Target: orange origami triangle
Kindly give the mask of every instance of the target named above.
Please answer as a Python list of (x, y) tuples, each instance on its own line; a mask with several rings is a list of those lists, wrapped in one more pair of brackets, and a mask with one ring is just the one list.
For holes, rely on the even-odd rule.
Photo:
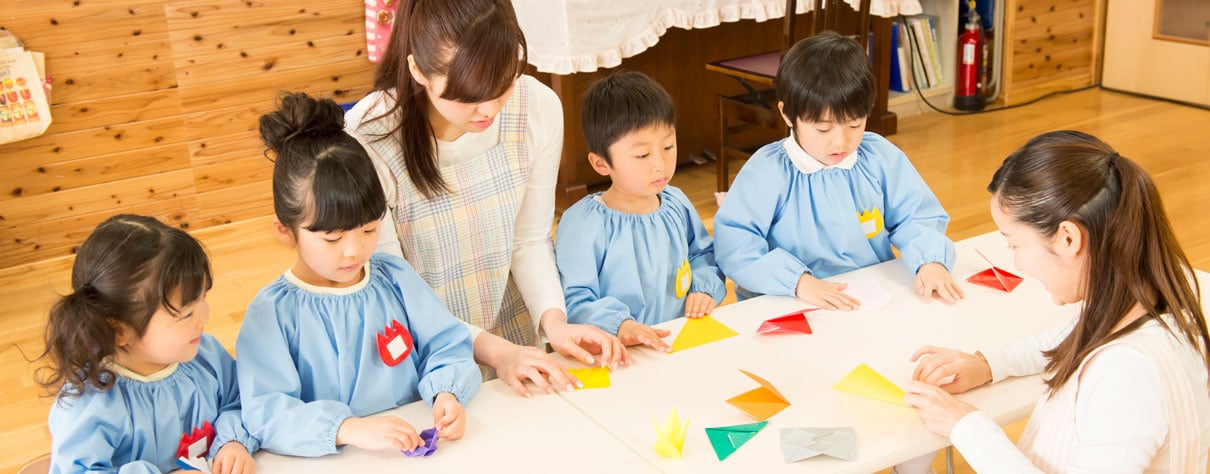
[(758, 421), (763, 421), (783, 410), (790, 405), (784, 396), (768, 381), (747, 371), (741, 370), (739, 371), (759, 383), (762, 386), (727, 400), (731, 404), (744, 411)]

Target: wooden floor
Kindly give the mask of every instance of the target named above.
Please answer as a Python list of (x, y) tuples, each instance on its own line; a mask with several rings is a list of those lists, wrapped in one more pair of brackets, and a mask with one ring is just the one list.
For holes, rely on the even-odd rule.
[[(1210, 209), (1210, 143), (1207, 139), (1210, 111), (1097, 90), (1091, 90), (1046, 100), (1035, 105), (1004, 112), (963, 117), (932, 114), (900, 120), (900, 133), (889, 138), (906, 152), (952, 217), (949, 234), (955, 241), (994, 230), (988, 211), (988, 197), (985, 188), (993, 172), (1006, 155), (1040, 132), (1058, 129), (1077, 129), (1103, 138), (1125, 156), (1140, 162), (1156, 179), (1180, 241), (1196, 267), (1210, 271), (1210, 220), (1196, 217), (1200, 209)], [(48, 451), (51, 443), (45, 421), (50, 402), (33, 381), (31, 365), (26, 361), (40, 352), (46, 310), (56, 296), (67, 291), (71, 259), (59, 259), (0, 269), (0, 413), (4, 414), (0, 429), (0, 472), (12, 472), (25, 461)], [(270, 218), (261, 218), (195, 232), (211, 254), (216, 280), (209, 297), (212, 314), (208, 330), (232, 350), (245, 308), (255, 292), (291, 264), (294, 255), (273, 240)], [(681, 167), (673, 182), (687, 192), (710, 229), (715, 211), (713, 164)], [(959, 472), (972, 472), (959, 462)], [(1020, 431), (1020, 423), (1009, 431)]]

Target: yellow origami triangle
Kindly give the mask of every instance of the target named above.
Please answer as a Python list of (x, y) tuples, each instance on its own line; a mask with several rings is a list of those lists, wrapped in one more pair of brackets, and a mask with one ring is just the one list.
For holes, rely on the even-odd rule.
[(689, 423), (687, 418), (682, 426), (676, 412), (674, 407), (663, 425), (656, 423), (654, 419), (657, 440), (654, 448), (661, 457), (669, 457), (680, 458), (682, 453), (684, 443)]
[(905, 394), (903, 390), (865, 364), (860, 364), (834, 385), (835, 389), (902, 406), (906, 406), (903, 399)]
[(581, 389), (608, 388), (611, 384), (609, 371), (608, 367), (599, 367), (597, 368), (577, 368), (567, 369), (572, 376), (580, 380), (582, 385)]
[(687, 318), (685, 323), (672, 345), (672, 351), (675, 352), (699, 346), (738, 335), (738, 333), (710, 316), (706, 316), (699, 318)]

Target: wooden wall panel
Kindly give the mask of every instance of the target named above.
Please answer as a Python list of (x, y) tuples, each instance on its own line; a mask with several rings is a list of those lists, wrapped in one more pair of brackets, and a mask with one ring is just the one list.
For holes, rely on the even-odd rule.
[(43, 165), (12, 165), (7, 161), (0, 161), (0, 189), (11, 190), (6, 198), (12, 199), (16, 189), (21, 188), (21, 196), (29, 196), (103, 184), (130, 178), (155, 174), (189, 168), (188, 147), (184, 142), (170, 145), (151, 147), (132, 151), (87, 157), (77, 160), (56, 162)]
[(266, 160), (256, 128), (258, 116), (272, 110), (279, 90), (299, 90), (349, 103), (367, 93), (374, 68), (365, 58), (362, 0), (141, 0), (122, 2), (111, 0), (5, 0), (0, 25), (25, 41), (27, 48), (45, 53), (48, 72), (53, 78), (52, 125), (44, 136), (0, 146), (0, 268), (68, 255), (98, 222), (117, 212), (152, 214), (176, 226), (193, 229), (271, 215), (271, 163)]

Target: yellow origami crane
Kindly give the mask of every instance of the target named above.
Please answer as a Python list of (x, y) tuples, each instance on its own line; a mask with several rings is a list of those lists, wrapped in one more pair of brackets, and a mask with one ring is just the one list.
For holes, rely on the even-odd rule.
[(662, 426), (652, 418), (655, 425), (657, 440), (654, 448), (661, 457), (669, 457), (680, 458), (681, 456), (689, 422), (687, 418), (682, 425), (677, 415), (676, 409), (674, 407)]
[(835, 389), (902, 406), (907, 406), (903, 399), (905, 394), (903, 390), (865, 364), (860, 364), (834, 385)]
[(567, 369), (570, 374), (582, 383), (581, 389), (608, 388), (611, 385), (609, 367), (599, 367), (597, 368), (575, 368)]

